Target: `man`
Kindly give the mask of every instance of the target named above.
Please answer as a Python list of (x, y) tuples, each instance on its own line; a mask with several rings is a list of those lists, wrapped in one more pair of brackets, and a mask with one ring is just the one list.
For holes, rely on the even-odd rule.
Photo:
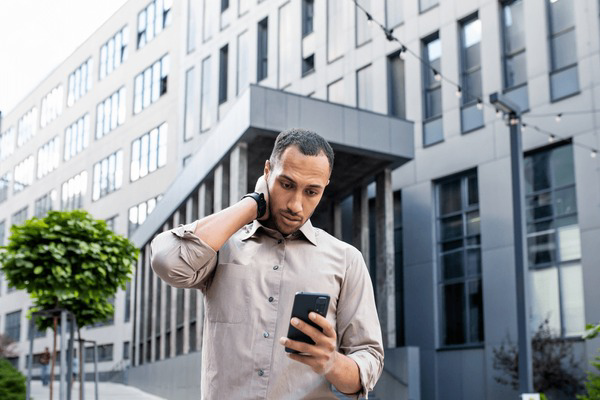
[(48, 366), (50, 361), (51, 355), (48, 346), (47, 348), (46, 346), (44, 351), (40, 356), (39, 361), (41, 368), (41, 378), (43, 386), (47, 386), (48, 384)]
[[(197, 221), (160, 234), (152, 241), (152, 268), (163, 280), (175, 287), (201, 289), (205, 295), (205, 319), (202, 356), (201, 392), (204, 399), (301, 399), (335, 399), (331, 385), (344, 394), (366, 397), (380, 376), (383, 366), (382, 338), (369, 274), (360, 252), (353, 247), (312, 226), (310, 218), (322, 197), (333, 168), (333, 151), (327, 142), (314, 132), (294, 128), (278, 135), (270, 159), (265, 162), (264, 175), (258, 179), (254, 194), (247, 195), (230, 207)], [(327, 318), (311, 313), (314, 322), (323, 327), (323, 333), (304, 322), (290, 319), (294, 296), (297, 291), (327, 293), (331, 298)], [(290, 322), (313, 339), (314, 346), (285, 338)], [(284, 347), (296, 349), (303, 354), (287, 354)]]

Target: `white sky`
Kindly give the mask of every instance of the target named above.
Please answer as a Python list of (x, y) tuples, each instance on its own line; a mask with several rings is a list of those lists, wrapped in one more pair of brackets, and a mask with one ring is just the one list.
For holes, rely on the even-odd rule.
[(32, 90), (98, 28), (124, 4), (127, 0), (0, 0), (0, 110), (5, 116)]

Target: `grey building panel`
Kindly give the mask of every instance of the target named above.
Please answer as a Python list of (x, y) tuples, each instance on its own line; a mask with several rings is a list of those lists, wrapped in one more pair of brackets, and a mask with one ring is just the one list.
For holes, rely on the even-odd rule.
[(405, 320), (410, 322), (405, 325), (406, 342), (418, 347), (422, 350), (434, 350), (435, 348), (437, 329), (435, 316), (426, 310), (435, 310), (435, 300), (437, 297), (435, 293), (436, 286), (429, 263), (425, 263), (409, 266), (405, 266), (404, 271)]
[(434, 220), (434, 201), (432, 186), (431, 182), (423, 182), (421, 183), (407, 187), (402, 190), (403, 198), (403, 240), (405, 252), (404, 259), (405, 268), (414, 265), (419, 265), (425, 263), (433, 263), (435, 251)]

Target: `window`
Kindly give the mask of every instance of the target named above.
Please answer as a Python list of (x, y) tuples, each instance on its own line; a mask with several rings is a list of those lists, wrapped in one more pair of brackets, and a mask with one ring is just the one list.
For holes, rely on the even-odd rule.
[(551, 58), (550, 78), (551, 94), (552, 101), (558, 100), (576, 93), (579, 89), (577, 66), (577, 58), (575, 29), (574, 6), (572, 0), (547, 0), (549, 33), (549, 42)]
[(439, 74), (441, 72), (441, 58), (442, 52), (440, 39), (437, 33), (423, 41), (423, 58), (430, 64), (428, 66), (424, 64), (423, 71), (423, 88), (424, 108), (423, 145), (426, 146), (439, 142), (443, 140), (442, 119), (442, 111), (441, 78)]
[(327, 58), (328, 62), (332, 62), (343, 55), (345, 51), (344, 40), (346, 31), (345, 26), (347, 2), (336, 0), (327, 0)]
[(238, 95), (244, 91), (248, 87), (249, 81), (249, 35), (247, 31), (246, 31), (238, 35), (237, 42), (237, 49), (238, 53), (237, 58), (237, 65), (236, 94)]
[(211, 74), (211, 70), (210, 57), (206, 57), (202, 62), (202, 71), (201, 94), (201, 108), (200, 112), (201, 124), (201, 132), (204, 132), (210, 129), (212, 121), (211, 114), (212, 104), (210, 98), (211, 88), (210, 90)]
[(1, 203), (7, 200), (8, 196), (9, 187), (12, 179), (11, 174), (12, 176), (11, 172), (6, 172), (4, 175), (0, 176), (0, 203)]
[(130, 176), (131, 182), (136, 181), (166, 164), (167, 158), (167, 124), (166, 122), (157, 127), (132, 142)]
[(136, 76), (134, 84), (135, 88), (134, 109), (134, 115), (140, 112), (151, 104), (155, 102), (163, 95), (167, 93), (167, 85), (169, 69), (169, 55), (165, 55), (159, 60)]
[(551, 327), (564, 336), (580, 336), (585, 327), (582, 270), (581, 272), (581, 243), (578, 222), (575, 176), (572, 144), (568, 144), (527, 155), (524, 160), (528, 254), (530, 276), (531, 326), (534, 330), (544, 319), (548, 319)]
[(129, 341), (125, 341), (123, 344), (123, 359), (125, 360), (129, 360), (130, 358), (130, 343)]
[(122, 186), (123, 164), (123, 154), (122, 150), (118, 150), (95, 164), (93, 171), (93, 185), (92, 200), (95, 201), (117, 190)]
[(345, 95), (343, 78), (336, 81), (328, 85), (327, 90), (327, 100), (332, 103), (344, 104), (345, 100)]
[(302, 0), (302, 35), (303, 37), (307, 36), (313, 32), (314, 28), (314, 0)]
[(118, 215), (116, 215), (114, 216), (109, 218), (105, 220), (108, 229), (109, 229), (114, 232), (115, 232), (115, 226)]
[(407, 117), (406, 116), (405, 70), (404, 62), (400, 57), (398, 52), (388, 56), (388, 113), (396, 117), (403, 118)]
[(54, 209), (54, 203), (57, 197), (57, 193), (54, 189), (35, 200), (34, 207), (34, 216), (39, 218), (43, 218), (47, 213), (49, 211)]
[(89, 118), (89, 114), (86, 114), (65, 129), (64, 154), (64, 160), (67, 161), (85, 149), (89, 143), (89, 127), (90, 123)]
[[(46, 330), (41, 331), (37, 329), (37, 327), (34, 322), (34, 324), (30, 324), (30, 323), (31, 322), (27, 321), (28, 332), (27, 337), (28, 339), (32, 337), (36, 338), (45, 337), (46, 335)], [(36, 361), (39, 360), (39, 355), (34, 355), (33, 361), (35, 366)], [(31, 310), (31, 307), (28, 309)]]
[(9, 338), (17, 342), (20, 341), (21, 316), (21, 310), (6, 314), (5, 321), (5, 335)]
[(128, 237), (131, 237), (138, 227), (143, 224), (148, 215), (150, 215), (155, 208), (157, 203), (162, 199), (162, 195), (157, 196), (132, 207), (129, 210)]
[(463, 21), (460, 25), (461, 53), (460, 67), (461, 97), (461, 118), (462, 132), (465, 133), (484, 126), (483, 115), (482, 90), (481, 65), (481, 20), (476, 16)]
[(40, 147), (38, 151), (37, 174), (37, 180), (45, 176), (52, 171), (58, 167), (60, 155), (59, 153), (60, 149), (59, 137), (56, 136), (41, 147)]
[(51, 90), (42, 100), (40, 118), (40, 125), (42, 129), (62, 113), (63, 99), (63, 85), (59, 85)]
[(9, 128), (0, 135), (0, 161), (2, 161), (9, 157), (14, 152), (15, 146), (15, 130), (14, 126), (10, 126)]
[(13, 214), (11, 220), (11, 225), (20, 225), (24, 223), (28, 218), (28, 208), (29, 207), (25, 206)]
[(215, 0), (204, 0), (204, 6), (203, 41), (205, 42), (212, 38), (216, 28), (215, 22), (218, 21), (219, 15), (219, 2)]
[(223, 12), (229, 8), (229, 0), (221, 0), (221, 12)]
[(98, 140), (125, 122), (126, 109), (125, 111), (126, 103), (126, 96), (125, 87), (122, 87), (97, 105), (96, 130), (95, 138)]
[(514, 0), (502, 3), (502, 21), (501, 21), (503, 44), (503, 87), (507, 96), (521, 107), (521, 111), (528, 109), (526, 58), (523, 0)]
[(386, 26), (389, 28), (393, 28), (399, 25), (403, 22), (402, 5), (402, 1), (398, 0), (386, 0)]
[[(97, 345), (97, 356), (98, 357), (97, 362), (113, 361), (113, 344), (107, 344), (103, 345)], [(94, 363), (94, 347), (90, 346), (85, 348), (85, 363)]]
[[(372, 39), (371, 38), (371, 31), (368, 19), (364, 12), (357, 6), (355, 6), (355, 10), (356, 42), (356, 46), (358, 47)], [(363, 7), (365, 10), (370, 11), (371, 9), (371, 4), (370, 0), (357, 0), (357, 4)]]
[(172, 18), (172, 0), (155, 0), (149, 3), (138, 15), (137, 36), (137, 48), (140, 49), (144, 47), (147, 43), (151, 41), (164, 29), (170, 25)]
[(186, 78), (185, 89), (185, 97), (184, 120), (184, 141), (190, 140), (193, 138), (195, 130), (194, 119), (194, 112), (196, 109), (194, 90), (194, 67), (192, 67), (186, 71), (185, 80)]
[(18, 122), (17, 143), (17, 147), (21, 147), (27, 142), (34, 136), (36, 135), (36, 128), (37, 108), (33, 107), (20, 118)]
[(356, 72), (357, 86), (357, 107), (359, 108), (373, 111), (373, 100), (372, 71), (371, 64), (367, 66), (362, 68)]
[(13, 193), (15, 194), (23, 190), (27, 187), (33, 183), (34, 173), (34, 164), (35, 160), (33, 154), (22, 161), (15, 167), (14, 174), (14, 178)]
[(257, 60), (257, 82), (260, 82), (268, 76), (268, 18), (265, 18), (258, 23), (258, 28), (257, 53), (258, 51)]
[(228, 45), (226, 45), (220, 49), (219, 80), (219, 105), (227, 101), (228, 81)]
[(419, 0), (419, 8), (420, 12), (424, 12), (438, 5), (439, 1), (440, 0)]
[(105, 43), (101, 46), (100, 53), (99, 79), (102, 80), (123, 63), (125, 62), (128, 56), (128, 50), (129, 30), (128, 26), (125, 26)]
[(93, 62), (92, 58), (90, 58), (84, 62), (74, 71), (69, 75), (68, 82), (68, 90), (67, 105), (70, 107), (80, 98), (92, 89), (93, 66)]
[(307, 57), (302, 60), (302, 75), (303, 77), (315, 71), (314, 56), (314, 54), (311, 54), (311, 55)]
[(196, 44), (196, 28), (197, 30), (196, 20), (197, 10), (196, 12), (197, 2), (193, 0), (188, 0), (187, 26), (186, 49), (188, 54), (195, 50)]
[[(1, 222), (0, 220), (0, 246), (4, 246), (5, 244), (6, 236), (6, 220), (2, 220)], [(1, 279), (0, 280), (0, 290), (1, 288)]]
[(441, 334), (440, 341), (442, 346), (480, 343), (484, 340), (481, 265), (481, 239), (477, 173), (471, 172), (462, 175), (446, 179), (437, 184), (438, 234), (438, 262), (440, 266), (438, 273), (438, 281), (441, 303)]
[[(128, 322), (130, 321), (131, 311), (131, 281), (127, 281), (126, 283), (125, 294), (125, 301), (124, 318), (124, 322)], [(159, 304), (161, 303), (156, 303)]]
[(278, 62), (279, 80), (278, 87), (281, 88), (288, 86), (292, 81), (294, 77), (293, 70), (294, 61), (292, 50), (292, 29), (294, 17), (292, 10), (291, 2), (288, 2), (279, 8), (279, 21)]
[(62, 184), (61, 201), (61, 210), (74, 210), (83, 208), (83, 202), (87, 188), (87, 171), (82, 171), (82, 172), (74, 176)]

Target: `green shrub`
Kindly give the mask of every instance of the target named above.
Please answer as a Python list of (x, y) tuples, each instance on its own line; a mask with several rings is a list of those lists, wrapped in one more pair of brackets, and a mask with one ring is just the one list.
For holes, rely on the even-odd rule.
[[(591, 372), (589, 372), (585, 385), (587, 394), (585, 395), (581, 395), (577, 397), (580, 400), (600, 400), (600, 374)], [(596, 361), (590, 363), (600, 372), (600, 355), (595, 358)]]
[(5, 359), (0, 359), (0, 399), (5, 400), (21, 400), (25, 398), (26, 394), (25, 376), (23, 375), (17, 370)]

